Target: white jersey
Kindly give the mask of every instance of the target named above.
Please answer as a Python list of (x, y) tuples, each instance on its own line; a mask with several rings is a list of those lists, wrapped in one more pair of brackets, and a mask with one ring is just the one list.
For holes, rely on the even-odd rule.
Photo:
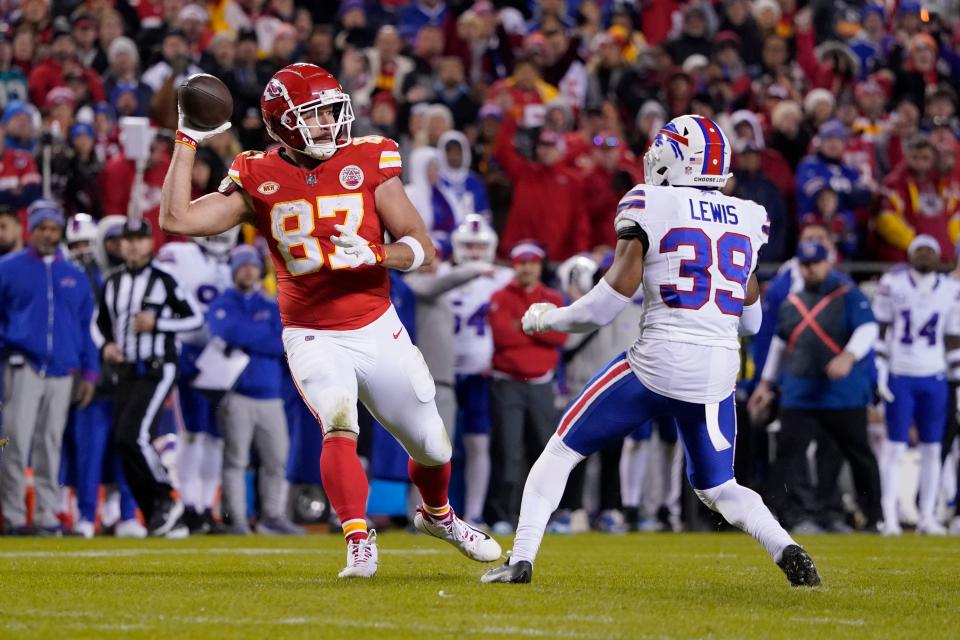
[[(203, 251), (199, 245), (191, 241), (167, 243), (161, 247), (156, 258), (158, 265), (173, 275), (184, 291), (195, 299), (205, 314), (210, 303), (233, 284), (229, 266)], [(198, 347), (204, 347), (210, 338), (206, 322), (202, 328), (179, 336), (183, 343)]]
[(650, 242), (644, 260), (643, 291), (644, 298), (640, 337), (628, 353), (628, 359), (635, 373), (648, 388), (669, 397), (700, 404), (719, 402), (732, 394), (739, 368), (738, 322), (743, 308), (748, 279), (756, 268), (759, 250), (767, 242), (769, 230), (765, 208), (753, 202), (723, 195), (717, 191), (683, 187), (641, 185), (635, 186), (619, 203), (617, 221), (631, 220), (640, 225)]
[(460, 375), (480, 374), (490, 371), (494, 348), (492, 332), (488, 322), (489, 305), (492, 295), (509, 284), (514, 276), (513, 269), (497, 266), (492, 276), (479, 276), (447, 293), (454, 316), (454, 336), (455, 374)]
[(944, 335), (960, 335), (960, 282), (944, 274), (920, 274), (906, 267), (900, 266), (885, 274), (881, 279), (872, 302), (873, 312), (878, 322), (889, 325), (884, 338), (887, 344), (890, 372), (895, 375), (923, 377), (941, 374), (946, 370)]

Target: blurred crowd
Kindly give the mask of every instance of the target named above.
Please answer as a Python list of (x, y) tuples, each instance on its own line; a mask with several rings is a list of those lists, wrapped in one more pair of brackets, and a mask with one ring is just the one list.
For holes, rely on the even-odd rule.
[[(494, 312), (530, 301), (570, 299), (608, 265), (617, 201), (643, 177), (642, 156), (654, 134), (672, 117), (689, 112), (716, 119), (731, 140), (734, 172), (726, 191), (766, 206), (772, 233), (761, 260), (795, 265), (775, 277), (800, 282), (794, 259), (800, 238), (813, 238), (827, 249), (830, 264), (903, 261), (917, 236), (934, 237), (943, 263), (952, 262), (960, 228), (960, 169), (957, 165), (960, 7), (950, 0), (889, 2), (764, 0), (456, 0), (308, 1), (292, 0), (62, 0), (17, 0), (0, 5), (0, 252), (33, 251), (44, 240), (33, 232), (59, 224), (64, 243), (89, 242), (75, 257), (91, 279), (90, 298), (98, 305), (110, 270), (129, 265), (121, 246), (123, 217), (144, 217), (155, 254), (190, 241), (164, 236), (156, 222), (177, 119), (176, 90), (191, 73), (209, 72), (225, 82), (234, 97), (233, 127), (199, 149), (193, 174), (194, 196), (214, 191), (238, 152), (270, 146), (258, 108), (265, 83), (277, 69), (299, 60), (331, 70), (353, 99), (355, 135), (388, 135), (400, 143), (404, 182), (445, 260), (438, 273), (394, 278), (395, 303), (412, 325), (451, 327), (446, 350), (454, 353), (472, 330), (486, 356), (439, 353), (432, 363), (427, 340), (420, 342), (440, 388), (451, 395), (446, 419), (457, 440), (464, 488), (458, 508), (469, 518), (510, 530), (528, 456), (536, 456), (558, 417), (551, 412), (573, 397), (609, 350), (630, 342), (630, 318), (612, 335), (529, 344)], [(192, 530), (205, 531), (224, 516), (214, 508), (221, 483), (239, 493), (245, 467), (271, 460), (270, 483), (249, 490), (247, 514), (225, 518), (237, 533), (269, 503), (266, 531), (296, 532), (288, 523), (323, 504), (310, 489), (287, 500), (285, 483), (318, 486), (315, 457), (319, 443), (288, 376), (268, 396), (285, 402), (288, 450), (254, 448), (253, 462), (237, 452), (256, 440), (254, 423), (228, 457), (216, 426), (223, 393), (201, 393), (206, 408), (185, 410), (195, 369), (180, 363), (180, 393), (167, 397), (149, 439), (174, 473), (166, 480), (186, 494)], [(572, 485), (556, 530), (593, 525), (613, 531), (632, 525), (682, 527), (681, 458), (669, 425), (644, 425), (623, 448), (600, 455)], [(58, 454), (64, 427), (44, 418), (50, 440), (34, 437), (34, 524), (54, 529), (56, 485), (78, 483), (51, 468), (92, 442), (83, 435)], [(239, 286), (226, 249), (203, 248), (203, 260), (221, 266), (221, 280), (188, 290), (209, 333), (214, 299)], [(765, 482), (777, 453), (745, 425), (770, 411), (744, 415), (741, 429), (757, 446), (737, 447), (750, 486)], [(816, 526), (839, 529), (837, 521), (870, 526), (880, 517), (873, 507), (853, 509), (835, 486), (828, 497), (841, 514)], [(406, 477), (383, 451), (390, 446), (375, 435), (366, 445), (371, 476), (399, 482)], [(744, 394), (758, 381), (774, 328), (744, 351)], [(274, 289), (263, 240), (247, 228), (226, 243), (252, 246), (262, 266), (264, 301)], [(147, 153), (135, 153), (123, 124), (144, 117), (154, 131)], [(63, 365), (80, 380), (104, 374), (85, 359), (78, 339), (76, 364)], [(106, 435), (90, 464), (122, 476), (122, 465), (104, 462)], [(67, 395), (86, 407), (88, 391), (78, 381)], [(101, 515), (87, 504), (74, 519), (92, 523)], [(17, 470), (5, 467), (0, 481), (7, 491)], [(187, 424), (197, 412), (209, 414), (200, 430)], [(11, 355), (8, 314), (0, 338)], [(42, 478), (37, 475), (38, 446), (58, 453), (40, 457)], [(286, 480), (277, 481), (277, 455), (286, 465)], [(129, 521), (135, 501), (127, 491), (124, 510)], [(17, 512), (12, 528), (27, 525)], [(516, 402), (530, 409), (517, 418)]]

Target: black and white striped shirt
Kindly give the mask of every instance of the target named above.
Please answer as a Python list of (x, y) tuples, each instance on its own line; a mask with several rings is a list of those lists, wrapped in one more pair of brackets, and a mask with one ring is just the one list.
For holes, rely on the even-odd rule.
[[(93, 337), (101, 349), (105, 343), (116, 342), (120, 347), (128, 364), (154, 362), (176, 363), (178, 358), (178, 342), (175, 334), (199, 329), (204, 323), (203, 313), (196, 301), (182, 290), (173, 276), (152, 262), (137, 271), (124, 266), (111, 275), (105, 282), (99, 298), (99, 309), (96, 324), (100, 334)], [(152, 311), (156, 318), (156, 325), (151, 332), (137, 333), (134, 328), (134, 318), (140, 311)]]

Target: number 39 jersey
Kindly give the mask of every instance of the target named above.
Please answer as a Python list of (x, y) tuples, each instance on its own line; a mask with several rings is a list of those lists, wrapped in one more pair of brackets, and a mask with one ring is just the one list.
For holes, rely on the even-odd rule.
[(767, 241), (769, 228), (765, 209), (756, 203), (724, 195), (716, 191), (684, 187), (637, 185), (619, 202), (616, 223), (631, 220), (642, 228), (650, 242), (644, 260), (643, 292), (644, 296), (641, 335), (628, 354), (632, 367), (645, 385), (666, 396), (700, 404), (718, 402), (729, 396), (733, 389), (739, 367), (738, 322), (743, 310), (748, 280), (756, 267), (758, 252)]
[(943, 274), (931, 274), (920, 276), (905, 267), (896, 267), (881, 278), (872, 302), (874, 314), (878, 322), (889, 325), (885, 338), (888, 346), (890, 372), (896, 375), (923, 377), (937, 375), (946, 370), (944, 335), (960, 335), (960, 281)]
[(376, 210), (374, 192), (381, 183), (400, 174), (401, 160), (397, 144), (392, 140), (377, 136), (359, 137), (310, 171), (296, 165), (276, 149), (265, 152), (244, 152), (237, 156), (219, 189), (224, 194), (240, 188), (252, 199), (256, 214), (256, 226), (268, 242), (278, 278), (278, 299), (283, 326), (322, 330), (351, 330), (365, 326), (383, 314), (390, 305), (388, 271), (380, 266), (356, 266), (356, 257), (348, 256), (331, 242), (330, 237), (338, 235), (334, 225), (346, 225), (367, 241), (384, 242), (384, 228)]

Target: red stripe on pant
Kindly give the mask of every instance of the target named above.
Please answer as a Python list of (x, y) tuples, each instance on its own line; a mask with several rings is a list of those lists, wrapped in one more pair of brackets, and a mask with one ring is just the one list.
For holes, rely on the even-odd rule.
[(557, 433), (558, 436), (562, 436), (572, 423), (574, 418), (591, 399), (600, 394), (613, 379), (617, 377), (625, 371), (629, 369), (629, 364), (625, 359), (618, 364), (614, 365), (602, 376), (587, 388), (573, 406), (566, 412), (561, 421)]

